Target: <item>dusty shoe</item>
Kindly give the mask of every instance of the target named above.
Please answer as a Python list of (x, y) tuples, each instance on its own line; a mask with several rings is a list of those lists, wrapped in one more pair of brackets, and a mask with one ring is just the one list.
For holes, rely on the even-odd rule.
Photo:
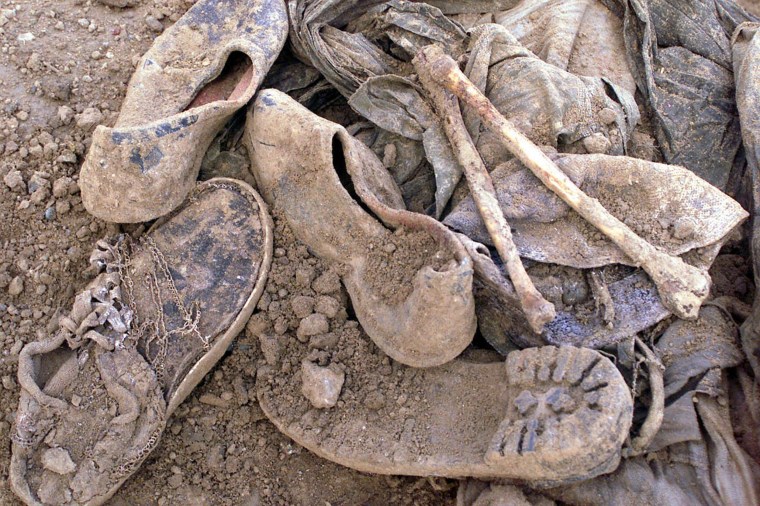
[(287, 33), (288, 22), (283, 0), (200, 0), (178, 21), (157, 38), (150, 50), (144, 55), (131, 79), (118, 120), (113, 128), (99, 126), (93, 134), (92, 146), (82, 167), (79, 181), (84, 205), (90, 213), (103, 220), (122, 223), (147, 221), (164, 215), (180, 205), (195, 184), (204, 153), (219, 130), (235, 112), (249, 101), (283, 46)]
[(246, 323), (263, 290), (272, 256), (271, 223), (265, 205), (249, 186), (233, 180), (217, 179), (198, 185), (184, 205), (133, 243), (125, 235), (112, 242), (100, 241), (90, 261), (99, 274), (75, 299), (71, 313), (60, 320), (61, 328), (51, 339), (29, 343), (20, 353), (18, 376), (21, 392), (14, 429), (10, 481), (13, 490), (26, 504), (67, 505), (95, 505), (104, 503), (137, 468), (157, 444), (170, 415), (226, 351), (232, 341)]
[(264, 90), (259, 94), (249, 115), (246, 135), (252, 159), (252, 169), (265, 199), (283, 212), (295, 235), (323, 259), (341, 264), (344, 272), (342, 279), (351, 298), (357, 318), (368, 335), (389, 356), (407, 365), (422, 367), (440, 365), (458, 356), (472, 340), (476, 326), (472, 290), (473, 262), (455, 235), (431, 217), (406, 211), (397, 186), (372, 151), (350, 135), (341, 126), (318, 117), (280, 91)]
[[(257, 378), (257, 392), (262, 409), (280, 430), (300, 444), (324, 458), (365, 472), (425, 476), (504, 478), (525, 481), (541, 486), (579, 480), (610, 472), (616, 468), (620, 460), (621, 447), (628, 434), (632, 418), (632, 400), (627, 385), (611, 361), (595, 351), (583, 348), (546, 346), (512, 352), (505, 361), (474, 361), (460, 357), (442, 366), (418, 370), (410, 379), (401, 367), (398, 373), (414, 402), (402, 401), (406, 420), (402, 423), (342, 394), (334, 408), (318, 410), (314, 416), (298, 389), (298, 382), (285, 379), (279, 367), (263, 366)], [(359, 364), (344, 371), (354, 385), (377, 385), (383, 382), (382, 371)], [(398, 401), (389, 409), (399, 411)]]

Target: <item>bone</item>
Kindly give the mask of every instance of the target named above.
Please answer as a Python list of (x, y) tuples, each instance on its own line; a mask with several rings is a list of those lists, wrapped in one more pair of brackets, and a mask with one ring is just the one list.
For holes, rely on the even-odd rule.
[(499, 205), (494, 186), (486, 167), (466, 129), (456, 97), (434, 82), (423, 59), (415, 59), (414, 63), (422, 84), (432, 100), (435, 110), (442, 121), (446, 135), (461, 166), (475, 203), (497, 251), (504, 262), (508, 273), (517, 293), (521, 307), (533, 331), (540, 334), (545, 324), (551, 322), (556, 316), (555, 307), (543, 298), (536, 288), (526, 272), (513, 241), (510, 227)]
[(637, 265), (644, 269), (656, 285), (663, 305), (677, 316), (684, 319), (697, 319), (700, 306), (709, 295), (710, 279), (706, 273), (686, 263), (681, 259), (662, 252), (633, 232), (628, 226), (611, 214), (595, 199), (588, 196), (563, 173), (550, 158), (503, 116), (468, 78), (461, 71), (453, 59), (445, 54), (441, 48), (436, 46), (426, 46), (417, 55), (418, 64), (428, 69), (434, 81), (452, 93), (477, 114), (486, 127), (500, 137), (507, 149), (523, 163), (543, 184), (557, 195), (581, 216), (606, 236)]
[(647, 417), (639, 431), (639, 435), (630, 441), (630, 446), (623, 451), (623, 457), (628, 458), (644, 454), (661, 427), (664, 416), (664, 382), (663, 373), (665, 368), (654, 353), (639, 337), (635, 337), (635, 345), (639, 347), (643, 354), (643, 361), (647, 364), (651, 394), (651, 401)]

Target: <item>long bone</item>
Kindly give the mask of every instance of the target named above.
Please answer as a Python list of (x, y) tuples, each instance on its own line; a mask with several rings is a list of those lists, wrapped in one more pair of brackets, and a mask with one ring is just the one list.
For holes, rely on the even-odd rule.
[(664, 306), (680, 318), (693, 319), (697, 317), (701, 304), (709, 294), (710, 278), (706, 273), (686, 263), (680, 258), (664, 253), (634, 233), (628, 226), (611, 214), (595, 199), (588, 196), (563, 173), (550, 158), (509, 122), (461, 71), (453, 59), (444, 53), (440, 47), (431, 45), (420, 50), (416, 57), (419, 66), (426, 68), (433, 80), (456, 96), (477, 113), (486, 127), (499, 136), (507, 149), (521, 161), (543, 184), (557, 195), (581, 216), (607, 237), (636, 264), (642, 267), (655, 283)]
[(419, 75), (420, 81), (432, 100), (435, 109), (443, 124), (444, 130), (461, 166), (479, 212), (497, 250), (505, 265), (518, 296), (521, 307), (533, 331), (540, 334), (545, 324), (553, 320), (556, 315), (554, 305), (545, 300), (528, 276), (512, 238), (511, 229), (499, 205), (492, 180), (475, 146), (466, 129), (456, 97), (433, 82), (427, 68), (415, 59), (414, 63)]

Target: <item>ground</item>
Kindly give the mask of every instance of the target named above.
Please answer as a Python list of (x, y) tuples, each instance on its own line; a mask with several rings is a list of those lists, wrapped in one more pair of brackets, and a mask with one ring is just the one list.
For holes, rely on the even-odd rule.
[[(110, 125), (115, 121), (133, 65), (158, 34), (180, 16), (193, 2), (181, 0), (108, 0), (114, 8), (99, 2), (25, 0), (15, 3), (0, 1), (0, 212), (0, 468), (0, 505), (18, 505), (6, 482), (10, 457), (10, 432), (19, 396), (16, 374), (18, 352), (25, 343), (51, 332), (61, 312), (69, 310), (74, 294), (87, 283), (87, 259), (96, 240), (119, 230), (88, 215), (82, 205), (77, 183), (79, 168), (90, 142), (92, 130), (99, 123)], [(278, 432), (258, 408), (253, 389), (258, 350), (255, 340), (242, 334), (235, 346), (172, 418), (162, 441), (142, 468), (122, 487), (109, 504), (241, 504), (452, 504), (456, 482), (364, 475), (317, 458)]]

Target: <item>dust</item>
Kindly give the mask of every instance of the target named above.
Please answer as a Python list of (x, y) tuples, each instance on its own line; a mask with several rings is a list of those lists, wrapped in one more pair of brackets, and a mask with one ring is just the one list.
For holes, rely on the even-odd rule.
[(370, 254), (366, 265), (367, 273), (364, 279), (372, 290), (380, 295), (384, 301), (391, 305), (401, 304), (412, 293), (414, 277), (422, 267), (429, 266), (435, 270), (441, 270), (454, 259), (450, 252), (440, 248), (436, 240), (425, 232), (417, 232), (401, 227), (387, 237), (387, 241), (381, 241), (374, 240), (369, 243)]

